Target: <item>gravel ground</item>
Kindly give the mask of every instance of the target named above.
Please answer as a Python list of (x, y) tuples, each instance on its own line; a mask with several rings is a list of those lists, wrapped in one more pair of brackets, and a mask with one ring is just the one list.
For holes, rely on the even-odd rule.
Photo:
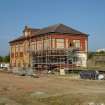
[(51, 75), (41, 76), (38, 78), (34, 78), (27, 76), (19, 76), (12, 74), (0, 72), (0, 105), (105, 105), (105, 80), (99, 80), (101, 81), (95, 80), (81, 80), (78, 78), (72, 76), (72, 79), (70, 75), (66, 76), (57, 76)]

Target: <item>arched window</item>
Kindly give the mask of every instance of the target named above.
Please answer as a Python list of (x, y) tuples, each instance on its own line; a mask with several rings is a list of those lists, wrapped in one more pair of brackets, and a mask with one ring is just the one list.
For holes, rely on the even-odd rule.
[(74, 45), (74, 44), (71, 40), (69, 43), (69, 47), (73, 47)]

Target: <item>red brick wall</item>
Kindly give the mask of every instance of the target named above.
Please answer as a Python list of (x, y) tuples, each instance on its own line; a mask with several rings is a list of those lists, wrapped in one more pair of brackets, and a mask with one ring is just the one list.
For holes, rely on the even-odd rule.
[[(81, 35), (68, 35), (64, 34), (64, 35), (55, 34), (53, 35), (49, 35), (49, 37), (57, 39), (58, 38), (62, 38), (66, 40), (67, 39), (70, 41), (76, 40), (80, 40), (80, 44), (81, 48), (80, 46), (80, 51), (86, 51), (86, 47), (85, 43), (86, 45), (85, 41), (87, 40), (88, 42), (88, 37), (84, 35), (85, 36)], [(66, 43), (65, 44), (66, 46)], [(87, 45), (87, 47), (88, 47), (88, 46)]]

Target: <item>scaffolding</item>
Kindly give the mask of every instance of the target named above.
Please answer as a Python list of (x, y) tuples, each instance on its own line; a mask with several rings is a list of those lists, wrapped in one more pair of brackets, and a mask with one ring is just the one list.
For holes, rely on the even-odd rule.
[(68, 58), (69, 54), (68, 54), (70, 50), (71, 49), (49, 49), (45, 50), (42, 50), (36, 51), (32, 53), (32, 67), (36, 70), (50, 70), (54, 69), (59, 70), (61, 68), (69, 69), (71, 67), (75, 66), (74, 62), (73, 64), (73, 59), (70, 59)]

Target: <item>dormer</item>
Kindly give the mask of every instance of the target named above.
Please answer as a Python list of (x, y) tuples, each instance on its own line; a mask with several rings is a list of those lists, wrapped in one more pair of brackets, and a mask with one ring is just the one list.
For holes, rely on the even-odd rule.
[(26, 37), (31, 36), (31, 28), (27, 26), (26, 25), (23, 31), (23, 35)]
[(26, 25), (23, 31), (23, 35), (26, 37), (31, 36), (36, 34), (36, 32), (37, 32), (41, 29), (37, 29), (31, 28), (27, 26)]

